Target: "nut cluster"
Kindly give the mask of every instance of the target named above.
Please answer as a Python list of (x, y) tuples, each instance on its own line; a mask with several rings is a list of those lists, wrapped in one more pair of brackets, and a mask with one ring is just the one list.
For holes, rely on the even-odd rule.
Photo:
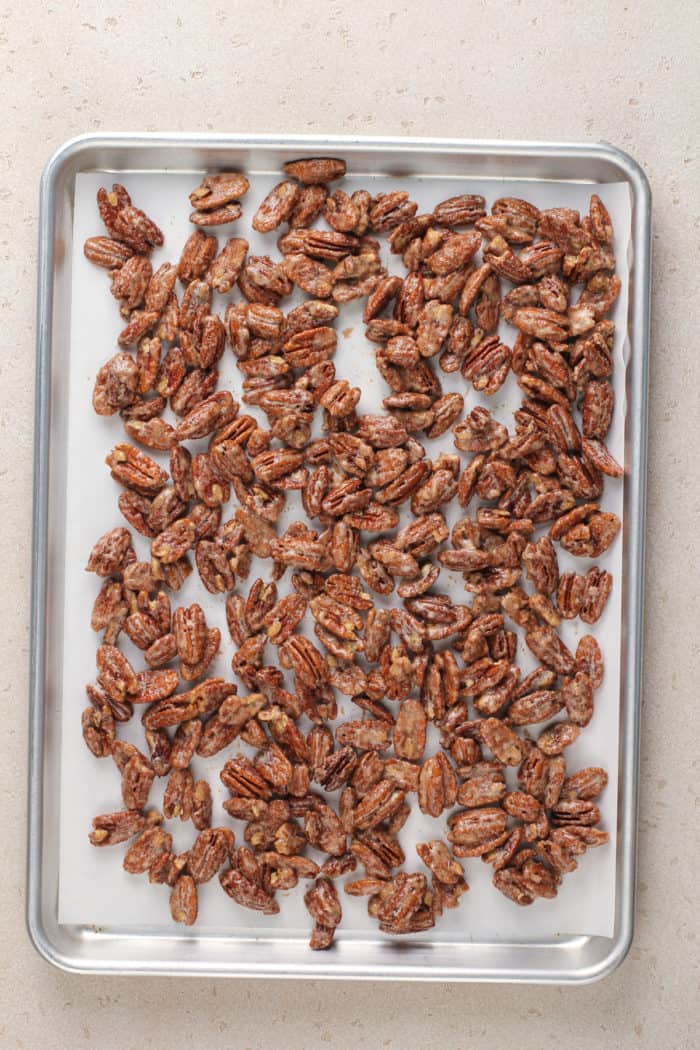
[[(121, 417), (126, 437), (106, 457), (125, 522), (97, 540), (86, 567), (104, 580), (93, 609), (92, 627), (103, 634), (82, 728), (94, 756), (112, 757), (121, 775), (123, 810), (95, 817), (90, 840), (96, 847), (129, 841), (123, 867), (170, 887), (173, 920), (194, 923), (200, 886), (215, 876), (236, 904), (268, 914), (279, 912), (277, 893), (310, 879), (304, 900), (314, 923), (311, 948), (329, 948), (342, 917), (337, 881), (361, 867), (365, 875), (345, 883), (345, 893), (367, 897), (369, 913), (389, 935), (425, 931), (469, 889), (459, 860), (476, 856), (492, 866), (494, 886), (521, 906), (554, 895), (585, 849), (607, 843), (596, 802), (608, 778), (597, 766), (568, 774), (565, 752), (592, 717), (604, 666), (596, 638), (586, 634), (572, 654), (557, 631), (563, 617), (596, 623), (611, 591), (612, 575), (596, 566), (560, 574), (556, 548), (596, 560), (616, 538), (621, 522), (599, 508), (605, 477), (624, 473), (604, 444), (613, 414), (613, 323), (605, 318), (619, 294), (609, 213), (594, 194), (588, 216), (563, 207), (541, 211), (519, 198), (486, 201), (473, 193), (449, 198), (424, 215), (403, 189), (381, 194), (328, 188), (346, 173), (343, 160), (324, 158), (293, 161), (252, 217), (252, 229), (268, 235), (282, 227), (278, 257), (252, 255), (243, 236), (220, 243), (206, 229), (239, 220), (250, 181), (238, 172), (209, 175), (190, 195), (192, 232), (176, 264), (150, 265), (163, 234), (119, 185), (98, 192), (98, 209), (109, 234), (86, 241), (86, 257), (108, 270), (125, 325), (117, 339), (121, 350), (98, 370), (92, 400), (96, 413)], [(336, 320), (344, 302), (363, 298), (365, 333), (388, 391), (382, 413), (361, 413), (362, 390), (335, 372)], [(206, 675), (223, 642), (198, 603), (172, 607), (171, 599), (192, 572), (191, 554), (204, 589), (224, 599), (236, 681)], [(425, 872), (409, 872), (399, 837), (414, 800), (424, 814), (445, 820), (446, 836), (416, 844)], [(227, 816), (243, 823), (242, 844), (228, 825), (212, 827), (213, 793), (192, 765), (220, 753)], [(494, 395), (512, 372), (523, 394), (511, 431), (471, 394)], [(219, 387), (217, 365), (229, 346), (241, 375), (239, 396)], [(118, 738), (118, 726), (133, 717), (134, 704), (143, 707), (144, 751)], [(181, 819), (199, 832), (189, 850), (176, 854), (164, 821)], [(540, 666), (524, 677), (517, 663), (518, 627)], [(282, 530), (279, 517), (293, 492), (299, 492), (304, 515)], [(462, 575), (465, 601), (438, 589), (442, 570)], [(143, 655), (144, 669), (136, 670), (117, 644), (122, 631)], [(155, 777), (167, 778), (162, 813), (146, 807)], [(404, 264), (404, 277), (387, 272), (378, 235)], [(430, 457), (430, 442), (452, 431), (455, 451)], [(444, 393), (439, 374), (460, 373), (464, 393)], [(338, 693), (352, 701), (358, 716), (338, 723)], [(255, 558), (269, 563), (269, 571), (246, 587)], [(150, 541), (149, 559), (138, 560), (133, 532)], [(500, 341), (500, 320), (516, 329), (512, 347)], [(280, 304), (297, 289), (307, 296), (286, 313)], [(445, 512), (456, 503), (464, 513), (450, 529)], [(430, 724), (439, 730), (439, 747), (428, 746)], [(213, 293), (229, 297), (220, 317)], [(508, 766), (517, 772), (517, 788), (507, 785)]]

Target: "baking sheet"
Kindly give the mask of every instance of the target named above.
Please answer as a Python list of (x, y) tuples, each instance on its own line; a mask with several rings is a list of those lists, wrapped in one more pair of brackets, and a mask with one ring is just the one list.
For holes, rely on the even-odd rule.
[[(120, 866), (125, 846), (96, 850), (86, 841), (93, 815), (122, 807), (118, 773), (111, 760), (96, 761), (82, 744), (79, 715), (85, 704), (83, 685), (94, 678), (94, 653), (98, 638), (89, 629), (90, 610), (100, 582), (83, 569), (95, 538), (123, 521), (115, 503), (121, 489), (111, 479), (103, 457), (124, 436), (119, 420), (96, 417), (90, 403), (95, 373), (117, 349), (116, 336), (122, 325), (106, 272), (85, 261), (81, 248), (86, 237), (102, 231), (94, 200), (98, 186), (112, 181), (107, 175), (79, 174), (76, 180), (72, 272), (69, 414), (62, 718), (62, 766), (60, 812), (59, 922), (173, 934), (184, 932), (169, 921), (168, 888), (150, 886), (146, 879), (127, 875)], [(610, 780), (601, 800), (602, 824), (611, 833), (611, 844), (579, 858), (579, 871), (565, 877), (557, 898), (520, 910), (490, 886), (491, 868), (477, 858), (463, 861), (471, 891), (457, 910), (444, 913), (433, 930), (413, 940), (537, 942), (569, 934), (612, 936), (614, 923), (619, 699), (620, 616), (622, 544), (620, 538), (596, 563), (612, 572), (616, 583), (602, 618), (592, 630), (601, 644), (607, 669), (592, 722), (566, 754), (570, 771), (592, 764), (604, 765)], [(365, 185), (374, 193), (405, 186), (426, 212), (439, 200), (463, 191), (484, 193), (488, 206), (496, 196), (524, 196), (540, 207), (558, 205), (587, 210), (590, 184), (413, 177), (352, 176), (345, 179), (350, 191)], [(225, 896), (215, 880), (200, 890), (200, 921), (183, 936), (266, 936), (308, 936), (310, 921), (303, 905), (303, 886), (280, 896), (281, 915), (269, 918), (245, 911)], [(153, 255), (154, 268), (167, 258), (175, 261), (189, 232), (187, 194), (199, 180), (189, 173), (119, 175), (135, 199), (162, 227), (166, 245)], [(612, 316), (616, 324), (615, 373), (616, 410), (607, 443), (618, 460), (624, 458), (624, 432), (627, 293), (630, 216), (629, 186), (607, 183), (598, 191), (612, 214), (616, 232), (615, 249), (623, 289)], [(335, 370), (362, 388), (361, 412), (377, 410), (388, 389), (375, 368), (373, 346), (364, 339), (360, 301), (343, 306), (336, 326), (340, 335)], [(209, 623), (222, 629), (222, 650), (209, 673), (229, 675), (233, 647), (226, 630), (223, 601), (205, 592), (195, 571), (172, 604), (201, 602)], [(278, 175), (259, 173), (244, 203), (244, 219), (219, 232), (219, 239), (239, 233), (249, 239), (251, 254), (276, 254), (275, 235), (260, 236), (249, 228), (249, 218)], [(477, 403), (486, 403), (509, 428), (522, 395), (512, 375), (494, 399), (482, 399), (457, 376), (440, 375), (444, 390), (464, 392), (467, 412)], [(415, 842), (444, 835), (445, 816), (435, 821), (420, 814), (416, 805), (400, 836), (410, 870), (424, 870), (413, 850)], [(215, 796), (214, 822), (233, 825), (241, 842), (243, 824), (231, 821), (219, 806), (228, 794), (218, 780), (218, 769), (240, 748), (238, 742), (210, 760), (194, 759), (194, 773), (208, 778)], [(341, 894), (344, 916), (339, 938), (385, 938), (366, 914), (366, 902)], [(220, 364), (220, 387), (240, 391), (240, 375), (229, 350)], [(607, 478), (602, 507), (622, 515), (623, 482)], [(469, 603), (459, 576), (443, 571), (437, 587)], [(176, 849), (186, 849), (195, 834), (191, 825), (169, 822)], [(560, 571), (585, 571), (591, 563), (558, 549)], [(570, 648), (591, 627), (565, 620), (560, 633)], [(132, 724), (119, 727), (122, 737), (143, 746), (138, 710)], [(119, 643), (137, 666), (143, 666), (141, 655), (122, 634)], [(429, 455), (453, 449), (450, 435), (429, 444)], [(339, 696), (341, 717), (361, 717), (353, 702)], [(517, 659), (524, 673), (535, 664), (521, 640)], [(382, 255), (391, 270), (402, 273), (401, 262), (389, 254), (382, 240)], [(138, 558), (148, 558), (148, 540), (134, 533)], [(149, 804), (159, 805), (164, 782), (156, 780)], [(296, 516), (291, 498), (279, 531)], [(516, 330), (504, 324), (501, 335), (511, 346)], [(258, 574), (255, 562), (243, 592)], [(453, 522), (461, 512), (453, 506), (450, 517)]]

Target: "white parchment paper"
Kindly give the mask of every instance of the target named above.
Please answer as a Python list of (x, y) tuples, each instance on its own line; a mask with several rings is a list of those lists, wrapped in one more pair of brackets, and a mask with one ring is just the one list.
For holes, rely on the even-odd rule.
[[(62, 693), (62, 762), (60, 820), (59, 922), (171, 933), (167, 887), (149, 885), (146, 877), (128, 876), (121, 867), (125, 845), (95, 850), (87, 841), (93, 815), (122, 808), (119, 774), (111, 759), (97, 760), (85, 749), (79, 719), (86, 702), (84, 683), (94, 680), (97, 637), (90, 629), (90, 612), (101, 581), (83, 570), (96, 537), (124, 522), (116, 506), (119, 490), (103, 460), (111, 448), (125, 437), (119, 417), (103, 419), (92, 412), (91, 395), (97, 369), (117, 351), (116, 337), (123, 325), (105, 272), (83, 258), (84, 239), (103, 231), (94, 200), (98, 186), (114, 181), (109, 175), (79, 174), (76, 183), (72, 270), (68, 459), (64, 649)], [(578, 871), (565, 877), (556, 900), (540, 900), (526, 910), (516, 907), (491, 886), (492, 869), (478, 858), (463, 861), (470, 890), (457, 910), (447, 911), (421, 940), (533, 942), (570, 934), (612, 936), (614, 924), (621, 618), (620, 585), (622, 537), (596, 563), (614, 573), (614, 587), (603, 616), (595, 627), (564, 620), (560, 634), (573, 651), (580, 636), (593, 630), (605, 658), (605, 681), (597, 693), (594, 719), (566, 754), (569, 772), (591, 764), (606, 767), (610, 781), (601, 799), (602, 823), (612, 837), (609, 845), (581, 856)], [(523, 196), (539, 207), (568, 206), (587, 212), (591, 185), (527, 181), (362, 176), (345, 178), (348, 191), (365, 186), (374, 193), (405, 187), (425, 212), (439, 201), (461, 192), (483, 193), (489, 206), (497, 196)], [(226, 896), (215, 880), (200, 889), (199, 922), (186, 936), (308, 936), (310, 921), (303, 904), (303, 885), (281, 897), (281, 914), (270, 918), (242, 909)], [(191, 175), (154, 173), (121, 176), (133, 199), (162, 227), (166, 244), (153, 255), (154, 270), (164, 260), (176, 261), (190, 231), (188, 192), (200, 181)], [(616, 259), (623, 287), (612, 316), (616, 324), (614, 385), (617, 403), (607, 445), (620, 462), (624, 459), (625, 374), (630, 200), (626, 184), (607, 184), (597, 190), (614, 218)], [(364, 390), (359, 411), (376, 411), (389, 391), (374, 365), (374, 346), (364, 338), (360, 301), (341, 307), (336, 371)], [(172, 604), (201, 602), (210, 625), (222, 629), (222, 650), (208, 673), (230, 676), (230, 660), (234, 650), (226, 629), (223, 599), (207, 594), (195, 571)], [(276, 235), (257, 235), (248, 224), (259, 202), (279, 177), (263, 173), (253, 178), (241, 221), (218, 230), (219, 240), (241, 234), (250, 241), (250, 253), (277, 256)], [(459, 377), (438, 373), (445, 391), (463, 392), (467, 410), (483, 402), (510, 428), (522, 395), (512, 375), (494, 399), (482, 399)], [(423, 870), (414, 843), (445, 835), (445, 815), (436, 821), (422, 815), (414, 801), (412, 815), (400, 834), (408, 870)], [(233, 824), (240, 843), (244, 825), (231, 821), (220, 806), (227, 794), (217, 775), (227, 757), (248, 749), (238, 742), (210, 760), (194, 759), (194, 774), (208, 778), (214, 794), (214, 824)], [(382, 937), (366, 911), (366, 901), (341, 894), (344, 916), (340, 938)], [(606, 479), (602, 507), (623, 516), (623, 480)], [(228, 349), (221, 363), (219, 388), (228, 387), (239, 397), (241, 376)], [(443, 570), (437, 588), (470, 603), (459, 576)], [(187, 849), (197, 832), (181, 822), (168, 822), (176, 850)], [(144, 747), (139, 708), (131, 724), (119, 727), (120, 736)], [(558, 547), (560, 570), (585, 572), (592, 562), (572, 558)], [(119, 644), (138, 669), (144, 666), (142, 656), (122, 633)], [(339, 696), (340, 720), (363, 716), (351, 701)], [(428, 445), (429, 455), (454, 450), (450, 435)], [(517, 658), (524, 673), (536, 665), (521, 639)], [(133, 533), (138, 558), (148, 559), (148, 540)], [(396, 273), (402, 267), (382, 243), (384, 263)], [(164, 782), (156, 780), (149, 804), (160, 806)], [(297, 516), (293, 498), (280, 524), (280, 531)], [(511, 346), (516, 330), (502, 324), (500, 337)], [(243, 594), (264, 565), (256, 562)], [(224, 512), (224, 520), (235, 511), (235, 495)], [(238, 291), (214, 304), (220, 311)], [(460, 515), (457, 507), (451, 509), (451, 523)], [(150, 452), (167, 466), (167, 457)]]

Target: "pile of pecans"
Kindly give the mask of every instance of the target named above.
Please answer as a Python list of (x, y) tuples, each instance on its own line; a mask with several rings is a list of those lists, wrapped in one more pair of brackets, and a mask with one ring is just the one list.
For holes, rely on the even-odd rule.
[[(609, 215), (595, 194), (586, 217), (565, 207), (541, 211), (522, 199), (500, 198), (487, 214), (483, 197), (465, 193), (422, 215), (404, 190), (380, 194), (327, 188), (346, 173), (343, 160), (325, 158), (294, 161), (251, 218), (254, 231), (268, 234), (287, 224), (277, 243), (281, 257), (249, 255), (243, 236), (224, 243), (203, 230), (240, 219), (250, 182), (239, 172), (210, 175), (190, 195), (194, 231), (177, 262), (153, 269), (149, 258), (164, 236), (119, 184), (97, 195), (107, 234), (85, 242), (87, 259), (107, 269), (126, 325), (117, 339), (121, 350), (99, 369), (92, 399), (96, 413), (120, 416), (126, 434), (105, 459), (121, 490), (119, 509), (133, 531), (150, 540), (150, 559), (138, 561), (131, 530), (118, 526), (97, 540), (86, 567), (104, 581), (93, 608), (92, 627), (103, 634), (82, 728), (93, 755), (113, 758), (121, 774), (123, 810), (95, 817), (90, 840), (96, 847), (130, 841), (123, 867), (171, 887), (171, 916), (188, 926), (196, 920), (199, 887), (215, 877), (235, 903), (268, 914), (279, 912), (277, 893), (309, 880), (304, 900), (314, 923), (311, 948), (328, 948), (342, 917), (337, 880), (362, 868), (344, 892), (368, 898), (368, 911), (389, 935), (428, 930), (469, 889), (459, 859), (478, 856), (494, 869), (493, 885), (518, 905), (556, 895), (562, 875), (577, 868), (577, 856), (608, 841), (595, 800), (608, 780), (601, 767), (568, 774), (565, 753), (591, 719), (604, 665), (595, 637), (586, 634), (572, 654), (557, 631), (563, 617), (596, 623), (611, 591), (612, 577), (596, 566), (560, 575), (557, 544), (576, 557), (596, 559), (613, 543), (621, 522), (599, 508), (604, 478), (624, 473), (604, 444), (613, 413), (613, 323), (605, 318), (619, 292)], [(362, 297), (366, 332), (388, 392), (380, 414), (360, 413), (361, 390), (335, 373), (336, 319), (343, 303)], [(171, 598), (192, 572), (191, 553), (206, 591), (224, 596), (236, 682), (206, 675), (223, 641), (198, 603), (172, 608)], [(414, 796), (423, 814), (446, 819), (447, 835), (415, 846), (426, 872), (409, 872), (399, 838)], [(241, 845), (230, 826), (213, 826), (211, 786), (193, 773), (193, 762), (221, 754), (227, 816), (244, 823)], [(511, 432), (477, 401), (466, 411), (468, 387), (488, 397), (498, 391), (511, 371), (524, 395)], [(228, 344), (241, 374), (240, 401), (218, 387), (218, 366)], [(177, 854), (163, 820), (191, 821), (198, 834), (188, 851)], [(143, 707), (144, 751), (118, 738), (118, 727), (132, 718), (135, 704)], [(524, 677), (516, 662), (517, 626), (540, 665)], [(461, 574), (468, 602), (437, 587), (442, 569)], [(303, 516), (281, 531), (279, 517), (293, 492), (300, 493)], [(145, 667), (137, 671), (116, 644), (122, 631), (143, 655)], [(404, 263), (404, 277), (387, 273), (377, 234)], [(430, 458), (427, 445), (452, 430), (455, 451)], [(156, 777), (167, 778), (162, 812), (146, 807)], [(465, 393), (443, 393), (439, 373), (461, 373)], [(268, 561), (270, 571), (243, 592), (254, 558)], [(357, 707), (357, 717), (338, 724), (338, 692)], [(222, 317), (213, 310), (213, 292), (226, 296), (239, 290)], [(286, 314), (279, 304), (296, 289), (309, 296)], [(515, 328), (513, 347), (500, 342), (500, 320)], [(450, 529), (445, 514), (457, 502), (464, 514)], [(142, 449), (169, 454), (168, 470)], [(508, 767), (517, 772), (517, 789), (507, 786)]]

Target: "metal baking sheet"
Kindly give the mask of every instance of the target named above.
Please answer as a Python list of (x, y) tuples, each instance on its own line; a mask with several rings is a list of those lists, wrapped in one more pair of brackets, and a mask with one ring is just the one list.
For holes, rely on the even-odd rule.
[[(648, 321), (648, 191), (643, 175), (628, 158), (609, 147), (378, 140), (245, 140), (227, 136), (206, 139), (182, 136), (90, 136), (64, 146), (46, 169), (42, 190), (40, 267), (28, 926), (39, 951), (65, 969), (144, 972), (434, 978), (440, 979), (582, 981), (607, 973), (623, 957), (631, 938)], [(570, 200), (556, 199), (563, 205), (591, 191), (590, 183), (625, 183), (629, 189), (630, 229), (621, 231), (628, 244), (627, 335), (623, 317), (616, 318), (626, 361), (626, 397), (617, 399), (627, 475), (624, 487), (623, 573), (615, 573), (617, 597), (622, 599), (617, 843), (607, 848), (614, 862), (610, 925), (582, 925), (595, 933), (565, 934), (576, 927), (553, 923), (545, 901), (524, 913), (475, 884), (487, 873), (478, 861), (467, 864), (467, 878), (475, 888), (455, 915), (461, 921), (439, 924), (429, 937), (396, 945), (350, 916), (332, 953), (312, 954), (306, 946), (307, 918), (284, 901), (285, 921), (264, 926), (202, 909), (203, 923), (184, 935), (167, 924), (167, 902), (153, 901), (166, 923), (145, 920), (131, 879), (127, 897), (119, 883), (119, 859), (90, 873), (129, 905), (112, 911), (91, 903), (94, 912), (66, 885), (65, 851), (85, 848), (85, 819), (73, 825), (59, 819), (68, 789), (82, 782), (80, 775), (65, 779), (60, 790), (61, 767), (73, 761), (68, 733), (60, 740), (66, 705), (72, 704), (68, 724), (75, 724), (82, 703), (74, 697), (91, 671), (92, 647), (88, 641), (87, 671), (81, 665), (73, 679), (75, 657), (69, 641), (84, 631), (63, 631), (79, 607), (71, 604), (76, 560), (81, 564), (95, 535), (116, 523), (114, 491), (107, 489), (101, 527), (80, 528), (75, 477), (91, 477), (102, 456), (81, 449), (94, 438), (77, 413), (72, 388), (87, 384), (86, 414), (94, 370), (111, 351), (98, 342), (92, 376), (79, 353), (86, 320), (77, 313), (76, 289), (86, 290), (79, 270), (85, 183), (109, 182), (113, 172), (160, 222), (156, 203), (165, 183), (193, 184), (193, 172), (235, 166), (258, 174), (250, 194), (262, 192), (284, 161), (298, 155), (332, 151), (347, 157), (350, 176), (361, 176), (381, 189), (382, 175), (410, 188), (423, 207), (454, 193), (453, 180), (505, 180), (488, 197), (515, 192), (546, 205), (547, 182), (567, 182)], [(618, 677), (605, 652), (615, 718)], [(615, 798), (610, 789), (606, 824), (614, 842)], [(184, 239), (179, 229), (171, 240), (166, 229), (166, 250), (171, 258)], [(100, 452), (118, 439), (109, 427), (101, 439)], [(594, 752), (572, 758), (572, 769), (595, 759)], [(99, 229), (92, 202), (88, 233)], [(498, 904), (506, 904), (508, 920), (499, 921)], [(579, 884), (596, 873), (586, 870), (577, 873)], [(115, 313), (103, 287), (98, 296)], [(144, 200), (142, 189), (151, 184), (152, 200)], [(344, 309), (339, 328), (349, 323)]]

